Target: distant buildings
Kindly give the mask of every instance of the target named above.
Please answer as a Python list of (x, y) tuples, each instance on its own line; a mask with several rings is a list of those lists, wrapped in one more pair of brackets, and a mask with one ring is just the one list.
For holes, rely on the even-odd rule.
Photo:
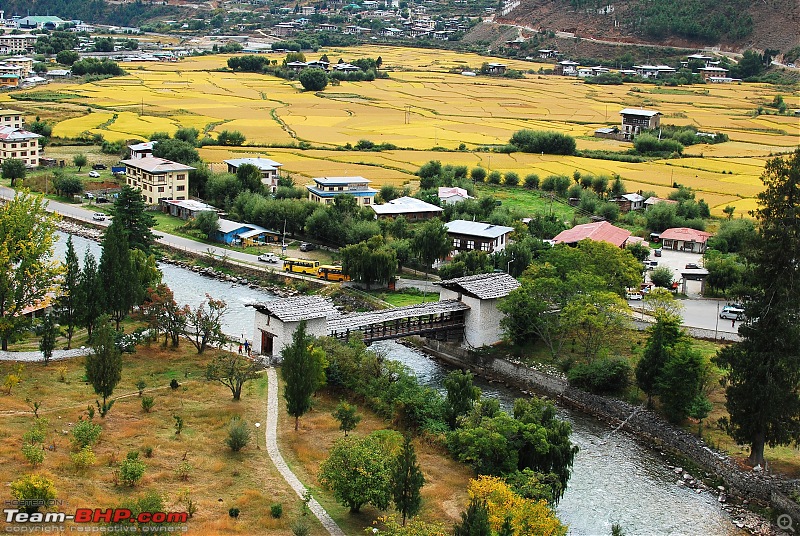
[(622, 121), (621, 134), (624, 140), (631, 140), (643, 130), (657, 129), (660, 125), (660, 119), (661, 113), (657, 111), (640, 109), (625, 108), (619, 112), (622, 117)]
[(668, 249), (696, 253), (705, 253), (707, 240), (712, 236), (711, 233), (706, 232), (684, 227), (685, 228), (672, 228), (664, 230), (660, 235), (663, 249)]

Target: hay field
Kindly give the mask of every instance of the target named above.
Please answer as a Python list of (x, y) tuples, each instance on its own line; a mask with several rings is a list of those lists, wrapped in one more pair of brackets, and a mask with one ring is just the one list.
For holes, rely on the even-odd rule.
[[(73, 102), (93, 107), (95, 113), (58, 124), (54, 133), (66, 135), (87, 130), (110, 139), (143, 138), (152, 132), (191, 126), (213, 134), (225, 129), (243, 132), (248, 146), (229, 150), (206, 148), (200, 154), (211, 162), (220, 162), (234, 154), (267, 155), (284, 163), (284, 169), (301, 177), (359, 174), (380, 183), (400, 184), (414, 179), (410, 173), (431, 157), (448, 163), (543, 175), (554, 173), (619, 173), (631, 189), (648, 189), (664, 195), (674, 181), (696, 188), (717, 213), (727, 204), (751, 198), (761, 188), (758, 178), (769, 155), (789, 151), (800, 143), (800, 127), (795, 117), (753, 114), (781, 93), (790, 108), (800, 107), (799, 93), (763, 84), (714, 84), (675, 88), (660, 88), (646, 85), (596, 86), (571, 78), (530, 74), (519, 80), (450, 74), (449, 70), (478, 69), (484, 61), (499, 61), (519, 70), (536, 70), (544, 64), (499, 59), (446, 51), (367, 46), (344, 49), (333, 48), (306, 55), (312, 60), (326, 53), (332, 62), (380, 56), (391, 77), (370, 82), (343, 82), (318, 93), (301, 92), (299, 83), (252, 73), (219, 72), (229, 56), (190, 57), (177, 64), (125, 64), (130, 75), (82, 85), (64, 85), (59, 88), (80, 96)], [(687, 154), (700, 157), (635, 164), (578, 158), (517, 154), (507, 155), (469, 152), (481, 146), (505, 144), (515, 131), (525, 128), (555, 130), (575, 136), (579, 149), (626, 151), (628, 144), (591, 137), (596, 128), (618, 124), (620, 108), (643, 107), (662, 111), (664, 124), (694, 125), (703, 130), (725, 132), (732, 141), (714, 146), (697, 145), (686, 149)], [(307, 142), (316, 147), (333, 149), (362, 139), (406, 149), (379, 153), (262, 148)], [(454, 150), (464, 143), (466, 152), (430, 152), (435, 145)], [(111, 123), (100, 121), (108, 111), (119, 114)]]

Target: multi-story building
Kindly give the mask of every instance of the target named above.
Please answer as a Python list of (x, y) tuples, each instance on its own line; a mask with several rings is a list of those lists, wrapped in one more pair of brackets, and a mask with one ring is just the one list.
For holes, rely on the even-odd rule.
[(309, 199), (318, 203), (327, 204), (332, 204), (336, 196), (341, 194), (345, 194), (354, 196), (359, 206), (374, 205), (374, 196), (378, 191), (368, 186), (371, 181), (362, 177), (321, 177), (313, 179), (316, 184), (307, 186), (309, 193)]
[(643, 130), (654, 129), (660, 127), (660, 119), (661, 113), (657, 111), (626, 108), (619, 112), (622, 117), (621, 124), (621, 131), (624, 140), (631, 140)]
[(0, 54), (22, 54), (32, 52), (38, 37), (37, 35), (23, 34), (16, 35), (0, 35)]
[(196, 168), (165, 159), (149, 156), (141, 158), (132, 158), (120, 162), (126, 166), (126, 180), (128, 185), (141, 191), (145, 202), (151, 205), (159, 204), (161, 200), (166, 199), (184, 200), (188, 198), (188, 173)]
[(0, 108), (0, 127), (11, 127), (17, 129), (22, 129), (24, 125), (23, 113), (12, 109), (4, 109)]
[(476, 250), (491, 254), (495, 252), (504, 250), (509, 240), (509, 236), (515, 228), (486, 223), (463, 220), (454, 220), (445, 224), (448, 234), (452, 240), (452, 257), (459, 252)]
[(237, 173), (239, 167), (246, 164), (256, 166), (261, 173), (261, 181), (265, 188), (269, 190), (271, 193), (275, 193), (278, 185), (279, 169), (283, 164), (270, 159), (258, 157), (259, 158), (244, 158), (225, 160), (224, 162), (227, 166), (228, 173)]
[(0, 164), (7, 159), (18, 159), (24, 162), (27, 167), (33, 167), (38, 166), (40, 153), (39, 142), (40, 135), (10, 126), (4, 124), (0, 129)]

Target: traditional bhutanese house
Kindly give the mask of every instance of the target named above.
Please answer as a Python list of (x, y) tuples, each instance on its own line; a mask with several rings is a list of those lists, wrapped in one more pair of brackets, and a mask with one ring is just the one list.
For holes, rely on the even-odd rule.
[(259, 157), (257, 158), (242, 158), (226, 160), (224, 162), (227, 166), (227, 172), (233, 174), (237, 173), (239, 167), (246, 164), (255, 166), (261, 173), (261, 182), (272, 193), (276, 192), (279, 176), (279, 170), (283, 164), (267, 158)]
[(649, 210), (651, 208), (655, 205), (661, 203), (673, 204), (677, 204), (678, 202), (674, 200), (665, 199), (654, 196), (651, 196), (644, 201), (644, 206), (645, 210)]
[(293, 334), (301, 321), (306, 321), (306, 331), (309, 335), (320, 337), (328, 335), (327, 319), (339, 317), (339, 313), (331, 301), (323, 297), (314, 295), (293, 297), (269, 302), (251, 305), (256, 310), (255, 321), (255, 331), (253, 341), (253, 349), (257, 354), (266, 355), (280, 355), (283, 349), (291, 343)]
[(570, 229), (563, 231), (553, 238), (553, 244), (563, 243), (574, 247), (582, 240), (588, 239), (596, 241), (601, 241), (609, 243), (621, 248), (625, 247), (631, 232), (615, 226), (610, 223), (605, 221), (578, 225)]
[(452, 241), (452, 249), (451, 256), (463, 251), (482, 251), (488, 254), (505, 249), (509, 236), (515, 228), (486, 223), (463, 220), (454, 220), (444, 224)]
[(495, 344), (502, 340), (502, 331), (500, 322), (504, 315), (498, 310), (497, 305), (498, 300), (505, 297), (520, 286), (519, 282), (508, 274), (502, 273), (490, 273), (463, 277), (442, 281), (437, 284), (441, 287), (440, 294), (440, 300), (458, 300), (471, 307), (465, 317), (465, 335), (464, 346), (468, 348), (475, 348)]
[(310, 185), (306, 186), (309, 193), (309, 200), (323, 204), (333, 204), (337, 195), (345, 194), (353, 196), (356, 200), (358, 206), (372, 206), (374, 203), (374, 197), (378, 191), (368, 186), (372, 181), (359, 176), (352, 177), (322, 177), (314, 178), (314, 185)]
[(625, 108), (619, 112), (621, 116), (621, 128), (624, 140), (631, 140), (643, 130), (650, 129), (654, 129), (660, 127), (660, 119), (661, 113), (657, 111), (640, 109)]
[(196, 218), (199, 213), (204, 212), (219, 212), (219, 210), (213, 206), (196, 200), (183, 200), (161, 199), (162, 210), (171, 215), (186, 220)]
[(418, 221), (425, 220), (440, 216), (443, 211), (442, 208), (415, 198), (405, 196), (380, 205), (371, 205), (376, 214), (376, 219), (389, 218), (394, 218), (399, 216), (403, 216), (409, 221)]
[(153, 149), (157, 141), (151, 141), (149, 142), (145, 142), (134, 144), (129, 145), (128, 147), (130, 154), (131, 159), (141, 158), (152, 157)]
[(628, 193), (612, 199), (609, 201), (618, 205), (620, 209), (620, 212), (625, 213), (632, 211), (641, 210), (644, 208), (644, 197), (637, 193)]
[(684, 227), (682, 228), (673, 228), (667, 229), (660, 234), (663, 249), (668, 249), (696, 253), (704, 253), (707, 241), (712, 235), (707, 232)]

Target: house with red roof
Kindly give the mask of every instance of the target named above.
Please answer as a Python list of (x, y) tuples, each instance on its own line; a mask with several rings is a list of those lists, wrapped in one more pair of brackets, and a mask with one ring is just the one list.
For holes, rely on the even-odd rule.
[(621, 248), (625, 247), (628, 240), (631, 235), (630, 231), (617, 227), (606, 221), (577, 225), (570, 229), (563, 231), (553, 238), (553, 244), (564, 243), (571, 246), (575, 246), (582, 240), (587, 239), (606, 242)]
[(712, 235), (707, 232), (684, 227), (680, 228), (673, 228), (667, 229), (661, 233), (660, 238), (663, 249), (668, 249), (702, 254), (705, 250), (707, 241)]

